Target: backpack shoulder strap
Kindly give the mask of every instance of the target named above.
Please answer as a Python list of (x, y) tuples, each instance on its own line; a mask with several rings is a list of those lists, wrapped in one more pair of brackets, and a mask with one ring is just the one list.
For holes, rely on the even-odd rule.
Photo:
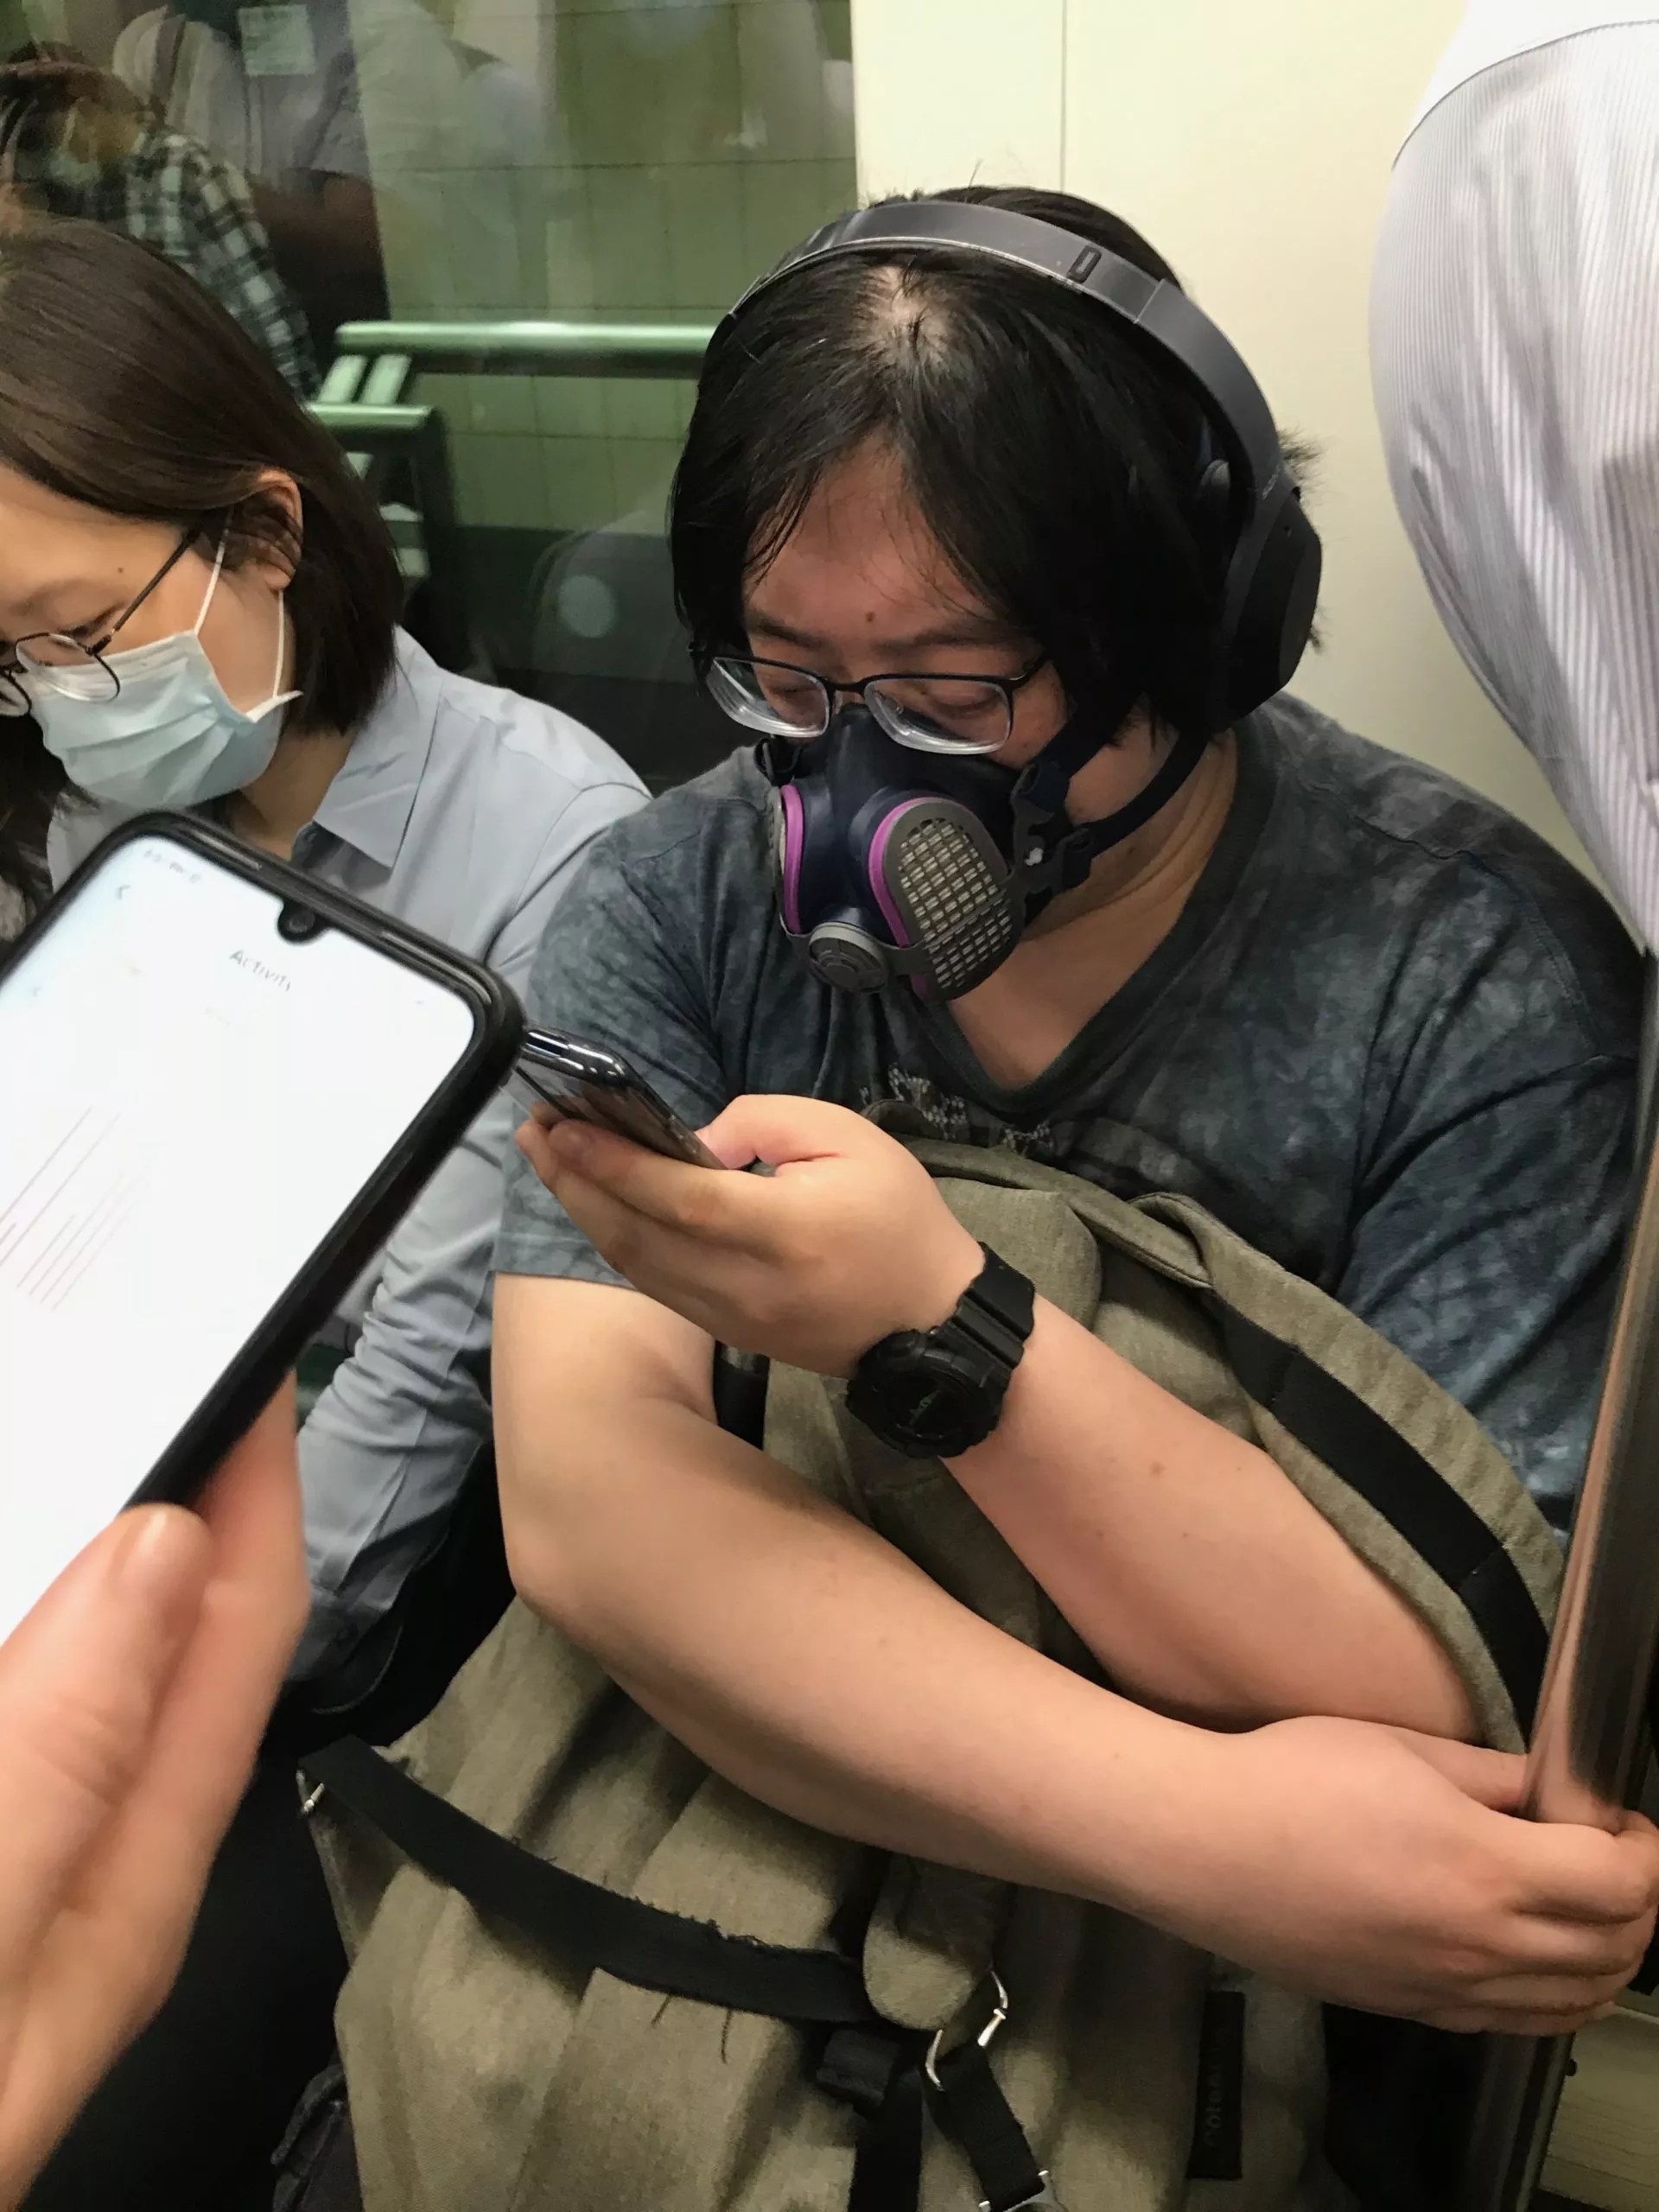
[(1249, 1396), (1389, 1523), (1468, 1610), (1501, 1677), (1516, 1719), (1522, 1731), (1529, 1726), (1542, 1677), (1549, 1631), (1543, 1605), (1502, 1540), (1445, 1473), (1370, 1403), (1296, 1344), (1280, 1339), (1211, 1289), (1203, 1294), (1203, 1304), (1219, 1331), (1230, 1363)]
[[(1473, 1414), (1389, 1340), (1324, 1292), (1257, 1252), (1192, 1201), (1166, 1196), (1146, 1203), (1200, 1254), (1206, 1287), (1198, 1294), (1239, 1380), (1261, 1412), (1311, 1455), (1312, 1465), (1286, 1465), (1361, 1554), (1377, 1561), (1367, 1525), (1389, 1529), (1455, 1603), (1474, 1630), (1501, 1687), (1505, 1710), (1481, 1699), (1489, 1738), (1505, 1749), (1524, 1744), (1539, 1694), (1563, 1567), (1562, 1548), (1518, 1474)], [(1437, 1613), (1427, 1587), (1406, 1582), (1405, 1592)]]
[(957, 2139), (994, 2212), (1014, 2212), (1057, 2201), (983, 2056), (983, 2037), (935, 2067), (939, 2041), (888, 2023), (869, 2000), (860, 1961), (838, 1951), (789, 1948), (736, 1936), (572, 1874), (474, 1821), (365, 1742), (346, 1738), (307, 1757), (308, 1812), (326, 1792), (378, 1832), (426, 1874), (533, 1940), (563, 1967), (603, 1972), (631, 1986), (826, 2032), (813, 2075), (819, 2086), (861, 2114), (848, 2212), (918, 2212), (925, 2112)]
[[(1394, 1345), (1325, 1294), (1256, 1250), (1193, 1201), (1164, 1193), (1131, 1203), (1084, 1179), (1007, 1151), (928, 1141), (912, 1147), (937, 1178), (1010, 1190), (1043, 1190), (1062, 1198), (1102, 1243), (1189, 1291), (1216, 1331), (1227, 1363), (1268, 1425), (1301, 1448), (1274, 1455), (1357, 1549), (1448, 1630), (1478, 1701), (1490, 1740), (1518, 1747), (1529, 1725), (1541, 1679), (1561, 1566), (1560, 1546), (1522, 1482), (1475, 1417)], [(1433, 1601), (1431, 1581), (1452, 1598), (1454, 1617)]]
[(390, 1839), (422, 1871), (527, 1934), (564, 1965), (607, 1974), (639, 1987), (805, 2024), (843, 2026), (875, 2021), (859, 1961), (835, 1951), (791, 1948), (725, 1934), (715, 1926), (649, 1904), (557, 1867), (491, 1830), (416, 1781), (399, 1766), (358, 1738), (344, 1738), (305, 1757), (304, 1774), (318, 1789), (306, 1801), (310, 1810), (324, 1790)]

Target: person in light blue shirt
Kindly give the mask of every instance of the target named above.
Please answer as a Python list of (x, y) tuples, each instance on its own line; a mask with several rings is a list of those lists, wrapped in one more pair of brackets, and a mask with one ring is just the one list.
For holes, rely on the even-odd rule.
[[(392, 678), (314, 807), (292, 828), (305, 800), (296, 794), (278, 836), (260, 835), (258, 783), (218, 806), (228, 826), (291, 858), (308, 871), (483, 961), (522, 990), (545, 921), (590, 838), (643, 799), (632, 772), (578, 723), (542, 705), (447, 673), (406, 633), (396, 634)], [(501, 1164), (518, 1115), (503, 1091), (475, 1123), (340, 1311), (327, 1347), (345, 1354), (303, 1423), (300, 1448), (314, 1608), (295, 1673), (312, 1676), (346, 1659), (359, 1637), (387, 1611), (412, 1567), (438, 1540), (460, 1482), (488, 1438), (489, 1255), (500, 1204)], [(59, 881), (126, 810), (106, 803), (60, 813), (48, 837), (52, 874)], [(289, 764), (281, 744), (267, 777), (283, 778)], [(309, 739), (291, 738), (303, 764)]]
[[(442, 671), (399, 626), (402, 580), (378, 511), (340, 453), (230, 315), (187, 275), (114, 232), (65, 224), (0, 242), (0, 885), (37, 904), (123, 816), (146, 806), (203, 809), (242, 838), (483, 961), (522, 986), (549, 918), (593, 836), (645, 803), (643, 787), (618, 755), (564, 715)], [(515, 1111), (504, 1094), (474, 1122), (335, 1318), (329, 1378), (298, 1437), (313, 1606), (296, 1671), (340, 1688), (374, 1656), (364, 1640), (443, 1534), (465, 1478), (489, 1441), (490, 1264)], [(268, 2157), (323, 2037), (340, 1964), (291, 1789), (273, 1758), (249, 1794), (208, 1896), (214, 1936), (193, 1950), (178, 1997), (103, 2092), (31, 2201), (225, 2211), (269, 2198)], [(306, 1910), (284, 1905), (270, 1867), (280, 1848)], [(290, 2051), (273, 2047), (270, 2018), (309, 2022)], [(202, 2047), (224, 2051), (223, 2081), (200, 2078)], [(192, 2111), (157, 2109), (176, 2093)]]
[[(46, 870), (58, 884), (122, 817), (144, 804), (207, 806), (233, 832), (480, 960), (519, 985), (576, 859), (595, 833), (643, 802), (642, 788), (626, 764), (583, 728), (550, 709), (445, 672), (396, 623), (400, 582), (378, 512), (335, 450), (207, 295), (118, 238), (87, 228), (18, 240), (0, 260), (5, 328), (0, 334), (0, 635), (10, 639), (10, 721), (0, 726), (0, 792), (24, 789), (24, 747), (56, 790), (46, 811)], [(464, 1474), (488, 1438), (489, 1262), (513, 1109), (504, 1093), (480, 1117), (339, 1313), (334, 1346), (345, 1355), (305, 1423), (301, 1446), (315, 1611), (298, 1665), (310, 1674), (340, 1660), (436, 1540)], [(167, 326), (167, 355), (147, 353), (147, 324)], [(67, 493), (72, 473), (93, 497)]]

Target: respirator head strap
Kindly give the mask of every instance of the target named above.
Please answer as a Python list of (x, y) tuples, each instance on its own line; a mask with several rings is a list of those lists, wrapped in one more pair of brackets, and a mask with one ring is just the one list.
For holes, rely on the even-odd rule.
[(773, 789), (780, 789), (795, 778), (799, 766), (801, 742), (772, 734), (760, 739), (753, 747), (753, 760), (766, 781)]
[(1106, 741), (1087, 739), (1080, 728), (1083, 717), (1076, 715), (1022, 772), (1013, 794), (1015, 874), (1021, 891), (1044, 901), (1084, 881), (1095, 860), (1143, 827), (1177, 794), (1196, 769), (1210, 742), (1202, 734), (1180, 736), (1145, 788), (1122, 807), (1098, 821), (1065, 827), (1065, 801), (1075, 772), (1102, 750)]

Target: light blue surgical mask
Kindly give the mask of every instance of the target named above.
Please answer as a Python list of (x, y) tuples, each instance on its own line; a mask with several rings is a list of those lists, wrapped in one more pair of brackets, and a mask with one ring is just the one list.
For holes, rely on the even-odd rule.
[[(222, 571), (225, 549), (222, 541), (194, 628), (135, 649), (107, 655), (102, 666), (72, 667), (42, 663), (20, 647), (17, 660), (43, 741), (79, 788), (95, 798), (132, 808), (188, 808), (243, 789), (268, 768), (282, 734), (284, 708), (301, 695), (296, 691), (276, 692), (259, 706), (238, 710), (224, 691), (200, 636)], [(274, 686), (281, 681), (288, 634), (279, 594)], [(110, 698), (105, 668), (119, 680), (118, 694)]]

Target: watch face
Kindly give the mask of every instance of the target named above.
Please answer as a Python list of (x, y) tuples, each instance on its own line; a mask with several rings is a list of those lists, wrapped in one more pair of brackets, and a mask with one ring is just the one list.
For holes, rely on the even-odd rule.
[(936, 1343), (913, 1340), (900, 1359), (883, 1363), (868, 1377), (868, 1389), (880, 1402), (882, 1430), (903, 1441), (911, 1449), (945, 1457), (964, 1449), (983, 1432), (988, 1383), (982, 1364)]

